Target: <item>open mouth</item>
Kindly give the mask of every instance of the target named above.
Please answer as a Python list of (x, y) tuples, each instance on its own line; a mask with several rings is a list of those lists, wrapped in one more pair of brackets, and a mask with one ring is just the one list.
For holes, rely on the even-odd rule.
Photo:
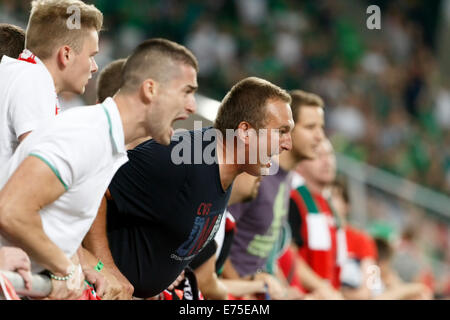
[(183, 115), (185, 116), (182, 116), (175, 118), (173, 122), (181, 120), (185, 120), (189, 117), (187, 115)]

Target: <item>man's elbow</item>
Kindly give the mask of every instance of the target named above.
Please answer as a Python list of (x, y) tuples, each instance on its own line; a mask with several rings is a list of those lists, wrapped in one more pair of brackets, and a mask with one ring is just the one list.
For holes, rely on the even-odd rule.
[(15, 234), (16, 227), (20, 224), (12, 209), (11, 209), (7, 203), (4, 203), (0, 201), (0, 234), (7, 237)]

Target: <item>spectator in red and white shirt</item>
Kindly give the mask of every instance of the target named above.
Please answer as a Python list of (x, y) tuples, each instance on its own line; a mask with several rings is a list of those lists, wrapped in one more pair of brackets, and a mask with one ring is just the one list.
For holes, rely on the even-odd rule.
[[(326, 139), (317, 146), (317, 158), (310, 160), (304, 160), (298, 167), (293, 180), (289, 209), (289, 222), (292, 232), (294, 257), (295, 271), (306, 291), (312, 293), (311, 297), (318, 299), (342, 299), (342, 296), (338, 290), (340, 285), (339, 276), (339, 268), (337, 262), (337, 221), (332, 209), (323, 193), (326, 188), (335, 179), (336, 161), (331, 143)], [(284, 255), (280, 260), (281, 264), (289, 260)]]
[(348, 223), (347, 215), (349, 211), (349, 198), (345, 184), (339, 180), (332, 183), (331, 188), (331, 203), (340, 220), (345, 241), (340, 248), (343, 261), (341, 262), (340, 271), (341, 291), (346, 298), (351, 299), (369, 299), (374, 296), (375, 292), (369, 282), (369, 277), (373, 275), (375, 270), (374, 268), (378, 268), (376, 263), (377, 259), (377, 252), (376, 245), (372, 237), (362, 230), (356, 228)]

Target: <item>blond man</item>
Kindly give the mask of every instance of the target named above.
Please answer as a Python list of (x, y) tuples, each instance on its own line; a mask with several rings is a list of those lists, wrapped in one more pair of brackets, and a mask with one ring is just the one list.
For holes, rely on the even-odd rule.
[[(4, 56), (0, 64), (0, 137), (0, 166), (5, 164), (21, 141), (43, 121), (55, 116), (58, 112), (57, 96), (60, 92), (67, 91), (78, 94), (82, 94), (89, 79), (98, 68), (93, 57), (98, 51), (98, 35), (103, 23), (103, 14), (92, 5), (88, 5), (78, 0), (34, 0), (31, 5), (31, 10), (25, 40), (25, 50), (20, 54), (19, 58)], [(70, 9), (79, 12), (79, 25), (71, 20)]]

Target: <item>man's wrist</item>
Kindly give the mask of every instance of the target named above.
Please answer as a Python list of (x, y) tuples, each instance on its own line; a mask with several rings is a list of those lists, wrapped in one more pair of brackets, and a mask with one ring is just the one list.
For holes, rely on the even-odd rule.
[(59, 281), (66, 281), (70, 279), (74, 276), (76, 269), (76, 268), (75, 264), (71, 264), (66, 270), (65, 272), (56, 272), (54, 273), (50, 271), (48, 271), (48, 273), (51, 279)]

